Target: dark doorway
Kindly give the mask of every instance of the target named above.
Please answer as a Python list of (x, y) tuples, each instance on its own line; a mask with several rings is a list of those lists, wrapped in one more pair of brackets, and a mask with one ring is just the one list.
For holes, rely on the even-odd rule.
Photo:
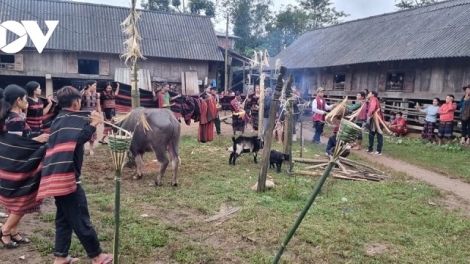
[(3, 88), (11, 84), (15, 84), (20, 86), (24, 88), (28, 82), (32, 81), (36, 81), (40, 84), (43, 95), (45, 95), (46, 91), (45, 84), (46, 80), (45, 77), (25, 76), (18, 76), (0, 75), (0, 87)]

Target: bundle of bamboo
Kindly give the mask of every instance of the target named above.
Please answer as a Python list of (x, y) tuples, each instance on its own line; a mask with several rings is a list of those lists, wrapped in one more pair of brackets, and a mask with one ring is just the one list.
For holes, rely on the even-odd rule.
[(348, 98), (346, 96), (343, 101), (339, 104), (334, 107), (329, 113), (325, 115), (325, 123), (329, 124), (330, 125), (336, 125), (334, 122), (334, 118), (336, 117), (339, 121), (340, 119), (341, 121), (342, 117), (346, 111), (346, 106), (348, 102)]

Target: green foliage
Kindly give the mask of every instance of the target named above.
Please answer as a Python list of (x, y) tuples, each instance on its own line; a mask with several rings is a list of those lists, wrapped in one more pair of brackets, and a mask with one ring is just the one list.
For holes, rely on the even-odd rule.
[[(407, 9), (424, 6), (430, 4), (439, 2), (441, 0), (399, 0), (399, 2), (394, 5), (400, 9)], [(397, 0), (394, 1), (397, 2)]]
[(215, 6), (213, 2), (209, 0), (188, 0), (188, 6), (182, 6), (181, 0), (165, 0), (143, 0), (141, 6), (145, 9), (164, 12), (180, 12), (184, 13), (188, 12), (192, 14), (196, 14), (210, 16), (215, 16)]
[(271, 11), (272, 2), (265, 0), (252, 1), (244, 0), (236, 0), (231, 3), (233, 7), (230, 12), (232, 22), (234, 26), (234, 34), (242, 38), (236, 41), (236, 48), (241, 52), (246, 54), (253, 49), (267, 49), (270, 56), (274, 56), (287, 46), (293, 43), (302, 34), (309, 30), (335, 24), (339, 22), (341, 18), (349, 16), (343, 12), (339, 12), (333, 7), (330, 0), (305, 0), (299, 1), (298, 5), (288, 5), (284, 7), (278, 12)]

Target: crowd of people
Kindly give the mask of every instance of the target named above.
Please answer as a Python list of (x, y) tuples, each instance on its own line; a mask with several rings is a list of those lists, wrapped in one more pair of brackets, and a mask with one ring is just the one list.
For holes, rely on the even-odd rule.
[[(76, 234), (93, 263), (112, 263), (113, 256), (102, 252), (99, 240), (90, 220), (85, 192), (81, 186), (80, 178), (83, 161), (85, 143), (90, 142), (90, 154), (93, 155), (92, 147), (97, 138), (95, 127), (103, 121), (102, 109), (106, 120), (113, 120), (115, 113), (114, 97), (119, 91), (119, 84), (115, 90), (109, 82), (101, 96), (96, 91), (96, 81), (88, 81), (82, 91), (70, 86), (64, 87), (57, 91), (55, 99), (51, 96), (47, 97), (47, 104), (40, 98), (41, 88), (38, 82), (29, 82), (24, 88), (17, 85), (8, 85), (4, 90), (0, 88), (0, 136), (2, 148), (11, 148), (11, 152), (6, 152), (1, 158), (2, 166), (6, 166), (7, 160), (14, 163), (17, 159), (14, 147), (25, 148), (21, 142), (29, 146), (29, 140), (39, 143), (39, 148), (30, 152), (41, 153), (42, 157), (32, 172), (6, 171), (0, 172), (0, 180), (3, 185), (11, 185), (17, 187), (15, 191), (0, 191), (0, 202), (5, 206), (9, 213), (8, 218), (1, 228), (0, 237), (3, 247), (7, 249), (14, 249), (21, 245), (31, 243), (29, 239), (21, 235), (18, 228), (21, 220), (25, 214), (36, 212), (40, 210), (43, 199), (47, 197), (54, 197), (56, 208), (54, 263), (58, 264), (75, 262), (79, 260), (68, 255), (71, 244), (72, 232)], [(51, 124), (44, 125), (44, 118), (53, 110), (56, 105), (61, 109)], [(38, 174), (39, 169), (39, 178), (37, 182), (31, 183)], [(25, 165), (35, 160), (27, 160)], [(105, 134), (100, 142), (104, 143)], [(106, 134), (111, 129), (105, 129)], [(87, 115), (80, 116), (80, 112)]]
[[(462, 126), (461, 140), (461, 144), (470, 145), (470, 85), (463, 87), (465, 94), (460, 101), (459, 106), (455, 101), (454, 95), (450, 94), (446, 96), (445, 102), (441, 103), (440, 98), (434, 98), (431, 105), (423, 108), (417, 103), (415, 106), (416, 111), (426, 114), (424, 121), (425, 123), (421, 135), (423, 139), (434, 144), (442, 145), (444, 140), (450, 141), (453, 137), (455, 124), (454, 120), (457, 109), (460, 108), (461, 114), (460, 118)], [(355, 117), (354, 122), (360, 127), (367, 131), (368, 135), (368, 143), (367, 152), (376, 155), (382, 155), (383, 141), (383, 134), (384, 124), (387, 125), (387, 129), (391, 131), (393, 136), (404, 137), (408, 132), (408, 128), (406, 120), (401, 112), (392, 113), (390, 120), (387, 123), (384, 118), (384, 112), (381, 106), (378, 91), (369, 91), (367, 89), (358, 93), (355, 102), (346, 106), (347, 111), (352, 112), (361, 109), (359, 114)], [(334, 108), (336, 104), (328, 105), (324, 97), (324, 88), (317, 88), (316, 95), (312, 102), (312, 109), (313, 115), (312, 120), (315, 131), (312, 142), (316, 144), (320, 143), (320, 136), (322, 135), (325, 122), (325, 115)], [(362, 150), (363, 132), (359, 132), (353, 150)], [(371, 122), (375, 115), (383, 122)], [(331, 154), (331, 145), (326, 151), (327, 156)], [(374, 146), (375, 137), (377, 137), (377, 144), (374, 152)], [(437, 128), (437, 134), (434, 132)]]

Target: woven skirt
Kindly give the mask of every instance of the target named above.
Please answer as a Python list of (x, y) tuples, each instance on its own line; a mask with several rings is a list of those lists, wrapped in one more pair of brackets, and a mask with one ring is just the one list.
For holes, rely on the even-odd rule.
[(421, 136), (424, 139), (431, 140), (435, 139), (435, 135), (434, 131), (436, 126), (436, 123), (434, 122), (426, 122), (424, 126), (422, 131)]
[(438, 137), (441, 138), (448, 138), (452, 137), (453, 133), (453, 129), (454, 125), (452, 121), (448, 121), (450, 122), (440, 122), (439, 124), (438, 133)]

